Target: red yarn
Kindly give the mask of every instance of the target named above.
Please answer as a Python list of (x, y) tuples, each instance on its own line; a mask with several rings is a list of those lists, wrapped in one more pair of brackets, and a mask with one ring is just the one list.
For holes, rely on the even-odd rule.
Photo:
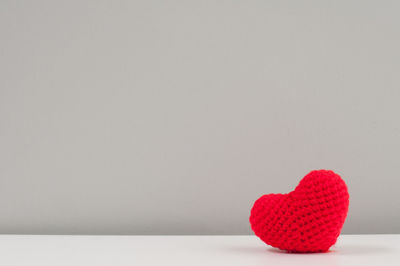
[(336, 242), (347, 215), (349, 203), (349, 196), (346, 184), (339, 175), (330, 170), (314, 170), (304, 177), (294, 191), (287, 194), (270, 194), (260, 197), (254, 204), (251, 211), (250, 220), (251, 228), (258, 237), (267, 244), (277, 248), (291, 252), (325, 252)]

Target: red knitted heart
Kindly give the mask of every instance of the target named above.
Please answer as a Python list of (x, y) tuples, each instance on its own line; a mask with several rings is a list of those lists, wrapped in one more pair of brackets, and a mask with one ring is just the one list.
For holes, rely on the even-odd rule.
[(339, 175), (329, 170), (315, 170), (306, 175), (295, 189), (295, 190), (287, 194), (270, 194), (260, 197), (254, 204), (251, 211), (250, 220), (251, 227), (255, 234), (268, 245), (292, 252), (325, 252), (336, 242), (347, 215), (349, 203), (349, 196), (346, 184)]

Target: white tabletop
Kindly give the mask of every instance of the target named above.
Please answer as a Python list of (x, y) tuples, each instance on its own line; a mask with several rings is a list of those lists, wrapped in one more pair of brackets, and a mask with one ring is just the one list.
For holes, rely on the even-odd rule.
[(400, 265), (400, 235), (342, 235), (335, 246), (328, 253), (312, 254), (292, 254), (280, 251), (266, 245), (254, 236), (50, 236), (16, 235), (0, 235), (0, 264), (5, 266), (24, 265), (56, 266), (60, 265), (73, 266), (113, 266), (172, 265), (176, 266), (205, 265), (227, 265), (231, 266), (240, 265), (294, 265), (298, 266), (305, 265), (331, 266), (336, 265)]

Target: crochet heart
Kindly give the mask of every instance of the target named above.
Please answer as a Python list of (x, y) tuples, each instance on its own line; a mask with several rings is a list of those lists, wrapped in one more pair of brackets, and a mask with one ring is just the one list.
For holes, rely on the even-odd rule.
[(267, 244), (277, 248), (291, 252), (325, 252), (335, 243), (339, 235), (347, 215), (349, 203), (349, 196), (346, 184), (339, 175), (329, 170), (314, 170), (305, 176), (300, 182), (293, 192), (286, 194), (268, 194), (261, 197), (255, 202), (252, 208), (250, 218), (251, 228), (258, 237)]

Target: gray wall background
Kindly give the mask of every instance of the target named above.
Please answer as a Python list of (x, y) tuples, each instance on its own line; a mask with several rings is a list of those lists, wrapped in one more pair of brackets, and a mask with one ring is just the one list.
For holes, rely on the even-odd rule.
[(266, 193), (291, 191), (309, 170), (323, 168), (332, 169), (341, 174), (349, 186), (351, 202), (349, 215), (343, 233), (400, 233), (400, 161), (400, 105), (400, 22), (398, 1), (133, 1), (8, 1), (0, 1), (0, 233), (97, 234), (250, 234), (248, 221), (249, 211), (254, 200)]

